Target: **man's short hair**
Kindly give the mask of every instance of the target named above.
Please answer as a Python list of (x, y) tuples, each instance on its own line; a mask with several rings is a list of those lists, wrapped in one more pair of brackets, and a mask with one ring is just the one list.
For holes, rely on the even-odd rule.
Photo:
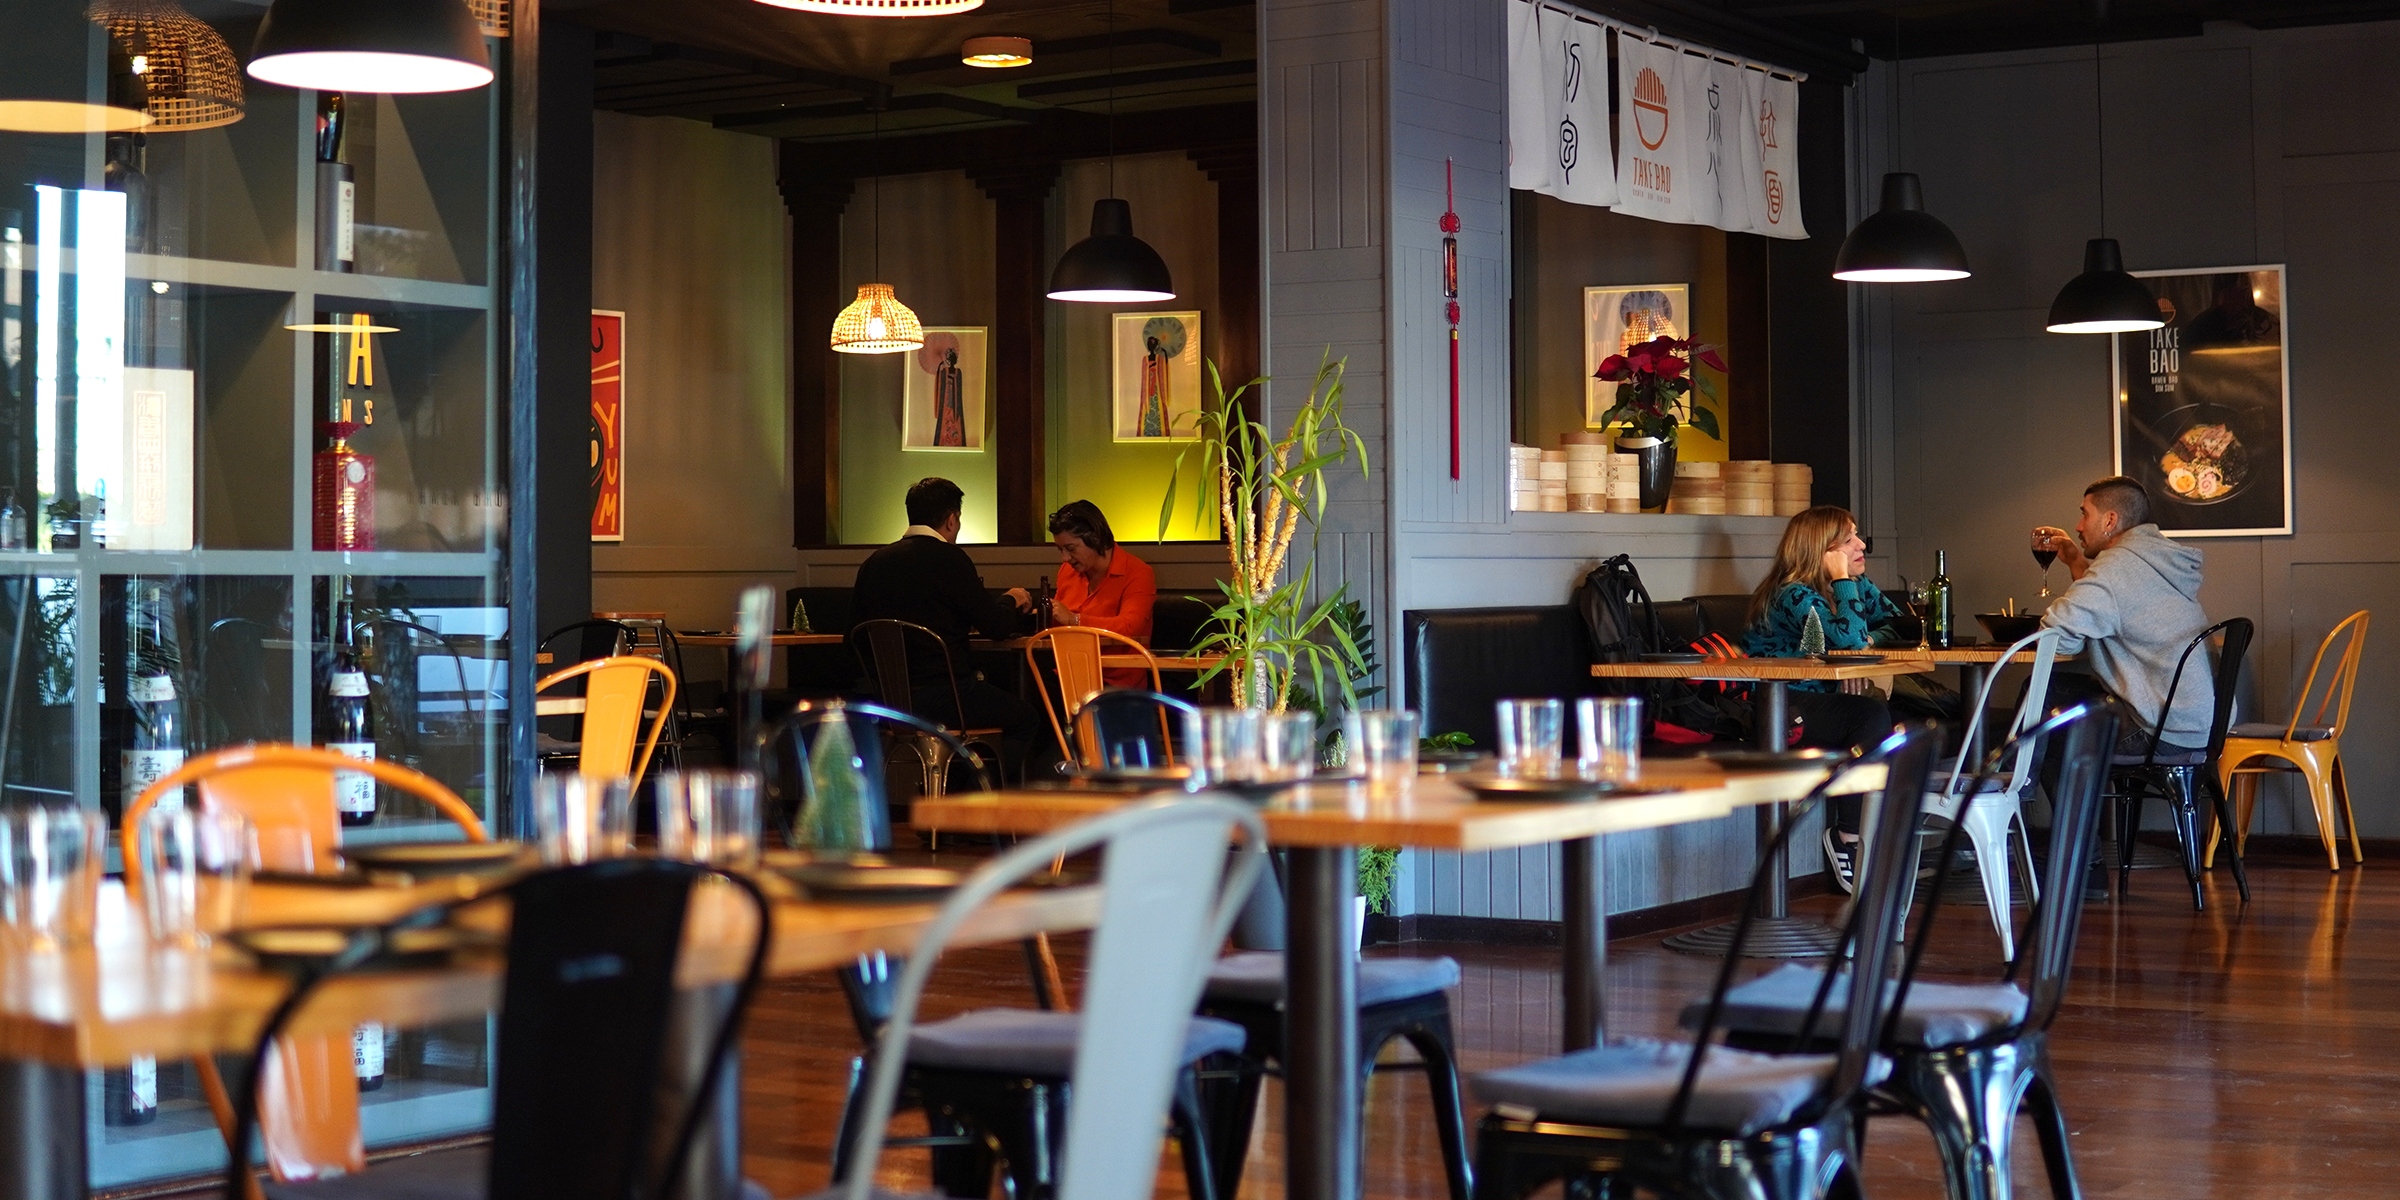
[(1103, 553), (1111, 552), (1116, 544), (1110, 524), (1099, 508), (1088, 500), (1075, 500), (1064, 505), (1048, 518), (1047, 527), (1051, 535), (1072, 534), (1093, 551)]
[(912, 485), (907, 491), (905, 502), (907, 515), (911, 524), (937, 528), (962, 510), (964, 493), (958, 485), (941, 477), (927, 477)]
[(2116, 513), (2120, 532), (2150, 522), (2150, 504), (2147, 489), (2136, 480), (2123, 476), (2111, 476), (2092, 483), (2083, 492), (2099, 510)]

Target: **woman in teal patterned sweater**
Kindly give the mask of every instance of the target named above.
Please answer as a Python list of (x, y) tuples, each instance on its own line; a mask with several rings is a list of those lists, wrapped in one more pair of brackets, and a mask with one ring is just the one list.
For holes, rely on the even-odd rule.
[[(1744, 649), (1756, 657), (1797, 657), (1809, 613), (1818, 615), (1827, 651), (1857, 651), (1871, 647), (1875, 631), (1899, 614), (1895, 605), (1864, 575), (1865, 547), (1851, 514), (1839, 507), (1819, 505), (1792, 517), (1781, 540), (1773, 568), (1753, 593)], [(1832, 682), (1798, 681), (1789, 684), (1789, 711), (1801, 721), (1798, 744), (1832, 749), (1871, 748), (1890, 733), (1893, 721), (1885, 702), (1873, 696), (1842, 693)], [(1840, 797), (1824, 836), (1825, 851), (1838, 884), (1850, 891), (1859, 812), (1856, 797)]]

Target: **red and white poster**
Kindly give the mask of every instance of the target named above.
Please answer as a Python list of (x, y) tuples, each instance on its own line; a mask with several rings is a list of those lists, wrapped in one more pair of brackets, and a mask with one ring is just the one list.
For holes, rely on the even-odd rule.
[(590, 480), (592, 493), (591, 536), (592, 541), (624, 541), (624, 447), (623, 312), (593, 310), (591, 328)]

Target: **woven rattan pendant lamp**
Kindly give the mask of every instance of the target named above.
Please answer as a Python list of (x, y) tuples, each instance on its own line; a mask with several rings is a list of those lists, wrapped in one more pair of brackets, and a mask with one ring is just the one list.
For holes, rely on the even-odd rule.
[(229, 125), (244, 118), (245, 90), (240, 62), (224, 38), (212, 27), (192, 17), (172, 0), (95, 0), (89, 11), (90, 18), (107, 29), (143, 86), (143, 109), (152, 119), (145, 133), (193, 131)]
[[(858, 354), (884, 354), (914, 351), (923, 347), (923, 328), (915, 313), (899, 301), (891, 284), (878, 282), (859, 285), (857, 297), (837, 315), (831, 332), (830, 347), (835, 352)], [(880, 276), (880, 174), (874, 184), (874, 274)], [(879, 110), (876, 116), (875, 140), (879, 141)]]

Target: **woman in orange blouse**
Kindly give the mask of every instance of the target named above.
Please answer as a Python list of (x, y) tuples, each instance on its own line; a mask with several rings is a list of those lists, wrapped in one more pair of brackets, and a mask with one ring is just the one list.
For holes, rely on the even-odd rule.
[[(1050, 516), (1047, 526), (1063, 559), (1052, 614), (1054, 625), (1099, 627), (1149, 645), (1157, 590), (1153, 568), (1116, 543), (1105, 515), (1090, 501), (1078, 500), (1066, 504)], [(1103, 675), (1111, 686), (1148, 687), (1148, 672), (1140, 668), (1110, 668)]]

